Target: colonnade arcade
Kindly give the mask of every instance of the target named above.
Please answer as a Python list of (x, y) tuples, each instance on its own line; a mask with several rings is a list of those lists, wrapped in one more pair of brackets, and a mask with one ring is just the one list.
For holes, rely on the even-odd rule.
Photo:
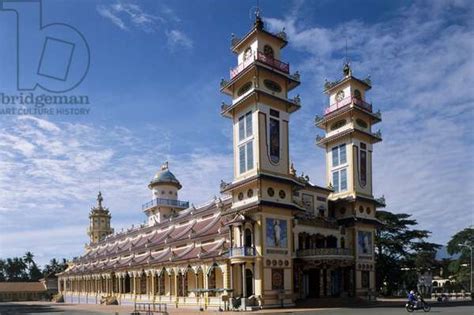
[(59, 284), (61, 292), (100, 294), (108, 296), (126, 294), (134, 295), (192, 297), (196, 297), (205, 292), (209, 296), (215, 296), (228, 290), (229, 286), (226, 282), (228, 271), (228, 264), (222, 264), (214, 263), (209, 265), (191, 265), (169, 268), (147, 269), (128, 271), (120, 271), (108, 273), (68, 276), (62, 277)]

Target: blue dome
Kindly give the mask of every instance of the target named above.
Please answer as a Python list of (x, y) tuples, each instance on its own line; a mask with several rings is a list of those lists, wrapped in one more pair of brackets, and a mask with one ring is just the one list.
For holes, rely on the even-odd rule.
[(176, 186), (179, 190), (182, 187), (180, 183), (172, 172), (167, 169), (165, 169), (158, 172), (157, 173), (152, 180), (149, 185), (149, 187), (151, 187), (162, 184), (170, 184)]

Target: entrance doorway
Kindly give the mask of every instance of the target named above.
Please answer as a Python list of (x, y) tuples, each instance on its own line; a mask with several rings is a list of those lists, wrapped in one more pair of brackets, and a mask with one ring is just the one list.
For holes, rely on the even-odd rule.
[(253, 295), (253, 274), (251, 270), (247, 269), (245, 270), (246, 292), (246, 297), (249, 297)]
[(308, 292), (307, 296), (310, 298), (315, 298), (320, 297), (320, 269), (309, 269), (308, 272)]

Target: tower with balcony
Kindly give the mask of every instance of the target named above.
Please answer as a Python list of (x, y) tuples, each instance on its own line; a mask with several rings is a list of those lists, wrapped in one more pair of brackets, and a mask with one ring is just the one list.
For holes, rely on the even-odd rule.
[(233, 295), (243, 297), (243, 303), (247, 303), (247, 298), (253, 295), (262, 297), (267, 305), (283, 303), (278, 296), (282, 296), (285, 304), (292, 303), (290, 296), (292, 289), (292, 248), (291, 239), (293, 214), (301, 209), (291, 200), (296, 186), (302, 186), (290, 172), (289, 145), (289, 127), (290, 115), (300, 108), (299, 97), (290, 98), (289, 93), (300, 84), (299, 73), (290, 74), (290, 65), (282, 61), (281, 51), (287, 44), (285, 32), (275, 34), (265, 30), (263, 21), (257, 11), (254, 25), (248, 33), (240, 39), (233, 36), (231, 49), (237, 58), (237, 66), (230, 70), (230, 79), (221, 81), (221, 91), (232, 98), (232, 104), (222, 104), (221, 114), (232, 121), (233, 131), (234, 180), (230, 183), (222, 183), (221, 192), (232, 196), (232, 208), (226, 212), (231, 241), (230, 258), (232, 269), (232, 282), (236, 286)]
[(326, 184), (334, 190), (328, 198), (331, 202), (332, 210), (337, 216), (338, 223), (343, 224), (346, 228), (354, 245), (355, 269), (355, 294), (363, 296), (375, 290), (375, 276), (374, 243), (375, 229), (380, 222), (375, 218), (376, 208), (385, 206), (383, 198), (375, 199), (373, 195), (372, 166), (373, 145), (383, 140), (380, 131), (373, 132), (373, 126), (381, 121), (381, 112), (374, 112), (371, 104), (366, 101), (367, 92), (371, 89), (371, 82), (369, 78), (362, 80), (353, 76), (350, 66), (347, 62), (343, 69), (343, 78), (337, 81), (325, 83), (325, 92), (329, 98), (329, 106), (325, 109), (323, 117), (316, 117), (316, 126), (326, 131), (324, 137), (317, 136), (317, 145), (326, 150)]
[(90, 238), (90, 244), (94, 244), (99, 242), (103, 240), (106, 236), (113, 233), (113, 230), (110, 223), (111, 219), (111, 215), (108, 208), (105, 208), (102, 203), (103, 199), (101, 192), (99, 192), (97, 198), (97, 206), (91, 208), (89, 215), (90, 224), (87, 233)]
[(178, 192), (182, 187), (182, 186), (175, 176), (169, 169), (168, 162), (165, 162), (153, 178), (148, 186), (152, 193), (152, 200), (146, 203), (142, 207), (142, 209), (148, 217), (148, 224), (152, 225), (163, 221), (175, 215), (180, 211), (189, 207), (189, 202), (178, 200)]

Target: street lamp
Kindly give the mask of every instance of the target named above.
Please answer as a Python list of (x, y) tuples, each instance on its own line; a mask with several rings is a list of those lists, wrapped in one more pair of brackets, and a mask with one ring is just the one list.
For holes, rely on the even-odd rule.
[(471, 299), (473, 295), (473, 247), (466, 244), (458, 244), (458, 246), (462, 247), (466, 247), (470, 249), (471, 253), (470, 268), (471, 269), (470, 276), (470, 289)]

